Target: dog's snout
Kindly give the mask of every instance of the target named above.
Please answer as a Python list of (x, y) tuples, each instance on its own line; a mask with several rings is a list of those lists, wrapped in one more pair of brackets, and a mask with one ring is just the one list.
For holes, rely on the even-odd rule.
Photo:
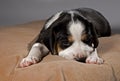
[(73, 54), (74, 59), (77, 61), (81, 62), (85, 62), (86, 57), (87, 57), (84, 53), (80, 52)]
[(81, 57), (83, 58), (74, 58), (76, 61), (83, 62), (85, 63), (86, 57)]
[(80, 53), (76, 53), (72, 55), (77, 58), (81, 58), (84, 57), (84, 54)]

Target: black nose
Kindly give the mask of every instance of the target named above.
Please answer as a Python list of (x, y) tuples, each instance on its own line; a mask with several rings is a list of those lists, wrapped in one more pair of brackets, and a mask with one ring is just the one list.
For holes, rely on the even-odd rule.
[(85, 63), (86, 57), (81, 57), (83, 58), (75, 58), (76, 61)]

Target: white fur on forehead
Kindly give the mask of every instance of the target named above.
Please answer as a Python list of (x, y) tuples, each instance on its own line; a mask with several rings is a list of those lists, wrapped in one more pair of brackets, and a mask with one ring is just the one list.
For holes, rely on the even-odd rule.
[(63, 11), (59, 12), (56, 14), (46, 23), (45, 28), (46, 29), (50, 27), (52, 23), (56, 21), (60, 16), (60, 15), (62, 12)]
[(69, 30), (75, 41), (80, 41), (81, 40), (81, 36), (83, 31), (85, 27), (85, 26), (82, 22), (78, 21), (72, 21), (69, 25), (69, 27), (70, 25)]

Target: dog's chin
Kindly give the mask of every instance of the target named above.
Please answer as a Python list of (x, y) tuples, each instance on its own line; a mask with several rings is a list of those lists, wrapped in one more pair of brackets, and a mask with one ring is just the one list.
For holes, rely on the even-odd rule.
[(60, 56), (66, 59), (71, 60), (75, 60), (76, 61), (85, 63), (87, 56), (87, 54), (83, 53), (78, 54), (76, 53), (74, 54), (69, 51), (70, 52), (62, 51), (60, 53), (59, 51), (59, 56)]
[(80, 58), (74, 58), (75, 61), (81, 62), (85, 63), (86, 62), (86, 58), (88, 57), (84, 57)]

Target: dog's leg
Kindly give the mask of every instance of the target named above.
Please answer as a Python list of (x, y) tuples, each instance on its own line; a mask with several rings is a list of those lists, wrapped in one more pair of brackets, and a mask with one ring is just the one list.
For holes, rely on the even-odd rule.
[(96, 51), (91, 52), (93, 53), (89, 55), (86, 60), (86, 63), (93, 64), (102, 64), (103, 63), (103, 59), (99, 57), (98, 58), (97, 49), (94, 50)]
[(26, 67), (39, 62), (39, 60), (40, 62), (42, 58), (47, 55), (49, 51), (48, 50), (45, 45), (44, 45), (40, 43), (37, 43), (33, 44), (33, 45), (27, 57), (23, 58), (23, 59), (20, 64), (20, 67)]

